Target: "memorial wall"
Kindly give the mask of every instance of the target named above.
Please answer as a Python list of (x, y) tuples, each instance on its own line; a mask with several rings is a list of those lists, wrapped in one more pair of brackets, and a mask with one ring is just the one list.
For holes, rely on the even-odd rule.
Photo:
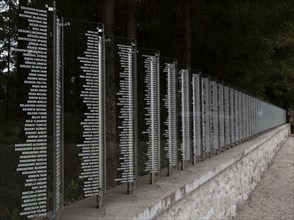
[(138, 48), (138, 56), (137, 54), (138, 62), (137, 68), (138, 72), (138, 100), (144, 100), (144, 104), (138, 106), (138, 112), (143, 113), (144, 117), (138, 117), (138, 138), (140, 145), (140, 152), (143, 152), (147, 156), (144, 161), (145, 172), (150, 173), (151, 177), (150, 181), (154, 183), (155, 174), (159, 174), (160, 170), (160, 158), (161, 150), (160, 117), (160, 86), (159, 88), (160, 82), (159, 68), (160, 56), (159, 51), (155, 50), (149, 49)]
[[(65, 128), (64, 153), (64, 170), (65, 174), (64, 181), (64, 195), (66, 203), (71, 203), (85, 197), (96, 196), (99, 198), (96, 205), (101, 206), (100, 201), (103, 196), (105, 176), (104, 143), (105, 139), (104, 132), (104, 80), (104, 29), (102, 24), (66, 18), (62, 20), (64, 36), (64, 78), (65, 82), (64, 87), (65, 100), (64, 101), (64, 124)], [(65, 40), (69, 38), (74, 38), (70, 41)]]
[(202, 137), (201, 139), (202, 132), (201, 125), (202, 127), (201, 121), (202, 123), (201, 113), (202, 115), (201, 100), (201, 77), (200, 73), (195, 73), (193, 69), (192, 72), (192, 92), (193, 120), (193, 163), (196, 163), (197, 161), (202, 159), (203, 154), (202, 143), (201, 144)]
[(161, 105), (160, 109), (161, 129), (161, 152), (163, 148), (165, 152), (162, 152), (161, 163), (161, 168), (167, 167), (167, 175), (171, 177), (173, 169), (177, 168), (178, 162), (178, 132), (177, 97), (177, 60), (172, 58), (168, 58), (162, 57), (160, 61), (160, 89)]
[(178, 110), (180, 114), (179, 115), (179, 125), (180, 133), (179, 137), (180, 143), (180, 159), (182, 162), (182, 169), (184, 169), (185, 165), (185, 163), (191, 159), (192, 134), (191, 133), (192, 122), (191, 118), (191, 71), (189, 67), (179, 67), (178, 74), (178, 78), (179, 84), (178, 83), (179, 102), (179, 109)]
[(12, 40), (11, 55), (11, 61), (3, 74), (7, 74), (7, 93), (2, 98), (6, 103), (5, 111), (1, 111), (1, 132), (4, 138), (0, 137), (1, 149), (1, 192), (1, 210), (8, 210), (1, 212), (1, 219), (28, 219), (39, 216), (45, 216), (54, 206), (57, 211), (62, 207), (61, 188), (62, 181), (61, 157), (62, 138), (61, 117), (62, 112), (61, 105), (62, 94), (60, 52), (60, 32), (55, 26), (53, 2), (42, 0), (34, 4), (27, 1), (20, 0), (18, 7), (17, 27), (15, 36)]
[(126, 183), (128, 188), (127, 192), (131, 194), (137, 173), (135, 169), (136, 165), (135, 155), (134, 153), (137, 147), (137, 141), (135, 136), (136, 132), (137, 117), (136, 116), (136, 96), (137, 92), (136, 83), (136, 41), (123, 38), (116, 38), (114, 39), (110, 39), (115, 41), (115, 70), (118, 77), (118, 83), (116, 91), (117, 99), (117, 125), (118, 136), (117, 143), (119, 151), (119, 157), (118, 178), (115, 180), (119, 183)]
[[(54, 2), (49, 0), (30, 1), (20, 0), (18, 6), (17, 27), (16, 34), (11, 43), (11, 60), (1, 74), (5, 76), (5, 81), (0, 81), (0, 177), (0, 219), (33, 219), (38, 216), (43, 218), (60, 219), (64, 206), (91, 197), (95, 198), (92, 207), (102, 208), (107, 195), (109, 174), (105, 169), (112, 163), (116, 163), (116, 177), (112, 179), (118, 184), (126, 185), (126, 193), (131, 194), (136, 190), (138, 179), (147, 173), (150, 177), (144, 184), (153, 184), (162, 176), (171, 176), (175, 169), (183, 169), (245, 141), (264, 131), (285, 123), (285, 110), (267, 103), (223, 83), (185, 65), (178, 65), (176, 58), (161, 57), (159, 50), (138, 48), (136, 40), (104, 35), (104, 24), (57, 17)], [(113, 41), (114, 49), (113, 69), (115, 73), (114, 88), (112, 92), (105, 85), (106, 46)], [(107, 125), (106, 114), (113, 109), (106, 109), (106, 91), (115, 97), (115, 132), (113, 140), (106, 141)], [(110, 145), (110, 141), (115, 143), (115, 161), (108, 161), (106, 151)]]

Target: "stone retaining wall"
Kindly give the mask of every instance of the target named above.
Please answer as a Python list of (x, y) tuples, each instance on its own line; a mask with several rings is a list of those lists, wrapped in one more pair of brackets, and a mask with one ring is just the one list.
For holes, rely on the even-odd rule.
[(285, 126), (282, 126), (272, 131), (270, 135), (263, 135), (244, 144), (256, 142), (250, 149), (250, 146), (244, 147), (243, 155), (240, 159), (237, 157), (235, 162), (218, 174), (213, 177), (190, 193), (181, 198), (157, 217), (157, 219), (226, 219), (234, 217), (239, 206), (247, 199), (249, 194), (260, 180), (261, 176), (267, 169), (272, 159), (281, 146), (289, 135), (289, 125)]

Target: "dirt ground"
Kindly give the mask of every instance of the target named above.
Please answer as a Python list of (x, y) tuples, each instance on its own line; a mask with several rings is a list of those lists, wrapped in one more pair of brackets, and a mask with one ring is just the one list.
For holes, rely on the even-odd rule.
[(270, 166), (263, 176), (261, 180), (256, 187), (252, 192), (248, 199), (243, 206), (239, 210), (235, 219), (240, 220), (247, 220), (254, 219), (258, 220), (262, 219), (271, 220), (294, 220), (294, 135), (290, 136), (285, 143), (277, 153), (272, 161)]

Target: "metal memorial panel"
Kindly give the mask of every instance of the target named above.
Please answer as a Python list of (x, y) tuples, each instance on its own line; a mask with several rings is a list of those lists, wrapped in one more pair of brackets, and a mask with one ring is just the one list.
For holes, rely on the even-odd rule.
[(188, 68), (184, 68), (179, 70), (179, 75), (180, 107), (180, 114), (181, 116), (180, 121), (181, 127), (180, 125), (181, 137), (181, 157), (182, 161), (189, 161), (191, 158), (191, 123), (190, 119), (191, 103), (190, 84), (191, 86), (190, 75), (190, 69)]
[[(104, 149), (105, 151), (104, 117), (104, 32), (102, 24), (72, 19), (64, 19), (61, 24), (64, 35), (64, 79), (66, 99), (64, 100), (65, 130), (64, 167), (65, 201), (69, 203), (79, 200), (85, 197), (95, 196), (98, 198), (96, 206), (100, 207), (102, 201), (105, 188), (105, 171), (104, 173), (105, 166)], [(71, 196), (74, 191), (76, 196)]]
[(235, 142), (235, 116), (234, 109), (235, 111), (234, 104), (235, 106), (234, 99), (234, 89), (230, 88), (229, 87), (230, 101), (230, 132), (231, 146), (234, 146)]
[(238, 93), (238, 91), (236, 90), (234, 90), (234, 104), (235, 102), (234, 108), (235, 108), (234, 110), (235, 114), (234, 118), (235, 116), (235, 135), (236, 139), (235, 137), (236, 144), (238, 144), (240, 140), (239, 135), (239, 104), (238, 100), (239, 102), (238, 96), (239, 98)]
[(210, 123), (210, 82), (209, 78), (203, 78), (201, 79), (202, 85), (202, 90), (201, 95), (202, 93), (202, 134), (203, 148), (203, 152), (205, 155), (210, 155), (211, 149), (211, 142)]
[(248, 126), (247, 128), (248, 124), (248, 118), (247, 113), (248, 115), (247, 108), (247, 94), (244, 94), (244, 98), (243, 96), (244, 100), (244, 136), (247, 141), (248, 135), (247, 130), (248, 132)]
[[(15, 28), (13, 32), (8, 38), (9, 46), (1, 57), (8, 55), (5, 69), (1, 69), (1, 74), (5, 79), (0, 86), (0, 119), (1, 123), (0, 130), (0, 162), (1, 172), (0, 213), (1, 219), (30, 219), (39, 216), (43, 218), (48, 216), (48, 212), (52, 210), (53, 202), (56, 198), (48, 198), (51, 193), (55, 194), (53, 187), (55, 177), (52, 171), (54, 167), (60, 165), (60, 161), (52, 157), (55, 148), (61, 149), (61, 140), (57, 138), (53, 142), (53, 138), (59, 134), (58, 125), (59, 119), (56, 114), (60, 112), (52, 105), (55, 99), (60, 100), (61, 93), (54, 93), (54, 86), (60, 78), (55, 73), (54, 58), (52, 48), (54, 38), (53, 9), (53, 2), (42, 0), (36, 2), (20, 0), (16, 1), (2, 2), (3, 5), (9, 4), (6, 10), (11, 9), (7, 16), (15, 13), (16, 17), (7, 18)], [(2, 35), (0, 41), (2, 42)]]
[[(147, 156), (144, 169), (151, 174), (151, 183), (154, 183), (154, 174), (160, 172), (160, 104), (160, 74), (159, 76), (160, 63), (159, 62), (160, 54), (158, 50), (138, 48), (137, 60), (138, 80), (138, 102), (140, 102), (138, 109), (138, 111), (144, 113), (138, 120), (138, 137), (140, 141), (140, 149), (143, 150), (143, 148)], [(144, 99), (144, 104), (142, 105), (141, 103)]]
[(211, 81), (210, 84), (211, 88), (210, 89), (210, 112), (211, 110), (210, 116), (211, 120), (210, 118), (211, 126), (210, 124), (211, 134), (211, 140), (212, 138), (211, 144), (211, 148), (216, 154), (219, 150), (219, 146), (218, 131), (218, 104), (217, 99), (218, 93), (217, 82), (215, 81)]
[(240, 137), (241, 141), (244, 141), (244, 135), (243, 126), (244, 122), (243, 119), (244, 121), (243, 114), (243, 94), (241, 91), (239, 95), (240, 103)]
[(252, 137), (253, 133), (253, 116), (252, 118), (253, 114), (253, 100), (251, 99), (253, 99), (250, 95), (249, 97), (249, 126), (250, 124), (249, 131), (249, 136)]
[(257, 98), (254, 97), (253, 100), (254, 109), (253, 113), (254, 111), (253, 116), (253, 124), (254, 128), (253, 131), (253, 135), (256, 135), (257, 133)]
[(245, 140), (247, 138), (246, 135), (246, 114), (245, 99), (245, 95), (246, 94), (242, 93), (242, 131), (243, 139)]
[(261, 123), (260, 119), (261, 113), (260, 109), (261, 101), (259, 100), (257, 100), (257, 133), (261, 132)]
[(230, 133), (230, 105), (229, 92), (229, 88), (226, 86), (224, 86), (224, 101), (225, 117), (225, 145), (227, 149), (231, 144)]
[(193, 148), (194, 160), (203, 156), (202, 142), (200, 141), (202, 140), (201, 136), (202, 130), (201, 132), (202, 127), (201, 122), (202, 121), (201, 114), (201, 90), (202, 92), (201, 85), (201, 76), (198, 72), (198, 74), (193, 74), (192, 77), (192, 91), (193, 111)]
[[(260, 116), (259, 114), (260, 118), (260, 132), (264, 131), (265, 124), (264, 121), (264, 102), (262, 101), (260, 101)], [(246, 126), (245, 129), (246, 131)]]
[(55, 24), (53, 28), (54, 28), (54, 48), (53, 52), (54, 56), (54, 63), (53, 92), (54, 96), (53, 101), (54, 110), (53, 121), (53, 139), (54, 151), (53, 162), (54, 160), (53, 169), (53, 217), (58, 219), (62, 213), (64, 204), (64, 188), (63, 184), (64, 174), (64, 163), (63, 165), (64, 158), (63, 154), (64, 138), (64, 126), (63, 122), (64, 118), (63, 112), (64, 110), (63, 101), (64, 97), (63, 90), (63, 52), (62, 37), (63, 39), (62, 26), (62, 21), (54, 15), (54, 20)]
[(248, 139), (250, 136), (250, 132), (249, 134), (250, 130), (250, 117), (249, 102), (249, 97), (250, 96), (246, 95), (246, 119), (247, 117), (246, 123), (247, 121), (246, 126), (246, 135)]
[(135, 40), (131, 40), (123, 38), (115, 38), (115, 50), (117, 54), (117, 60), (116, 64), (118, 73), (119, 81), (119, 89), (117, 92), (118, 122), (118, 145), (120, 151), (120, 155), (119, 159), (120, 163), (119, 167), (117, 168), (118, 172), (118, 178), (115, 180), (120, 183), (128, 183), (128, 190), (130, 194), (130, 186), (135, 182), (134, 157), (134, 153), (136, 145), (135, 135), (136, 129), (135, 105), (136, 101), (136, 95), (135, 97), (136, 89), (136, 44)]
[(247, 95), (247, 127), (248, 125), (247, 132), (248, 138), (252, 137), (251, 136), (251, 116), (250, 101), (250, 97), (251, 96)]
[(242, 112), (241, 97), (241, 93), (239, 90), (237, 94), (238, 98), (238, 111), (237, 109), (238, 113), (238, 130), (239, 138), (239, 142), (242, 142), (242, 138), (243, 140), (242, 135)]
[(178, 139), (177, 134), (178, 136), (177, 123), (177, 60), (170, 58), (161, 58), (161, 78), (160, 82), (161, 88), (161, 96), (162, 100), (161, 111), (161, 118), (162, 124), (161, 122), (162, 139), (161, 143), (163, 143), (167, 162), (168, 171), (168, 175), (172, 175), (172, 168), (177, 166), (178, 148)]
[(247, 98), (247, 94), (244, 94), (244, 119), (245, 117), (244, 123), (245, 121), (244, 130), (244, 135), (247, 140), (248, 136), (248, 111)]
[(225, 121), (224, 108), (224, 87), (222, 84), (218, 83), (218, 106), (219, 118), (218, 123), (219, 133), (218, 131), (219, 137), (219, 147), (222, 151), (225, 146)]

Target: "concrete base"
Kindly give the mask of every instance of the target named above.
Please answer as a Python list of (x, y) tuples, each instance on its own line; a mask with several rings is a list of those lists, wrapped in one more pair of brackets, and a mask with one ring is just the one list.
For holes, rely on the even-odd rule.
[(184, 171), (175, 170), (172, 177), (162, 177), (158, 179), (154, 185), (149, 185), (149, 175), (141, 178), (140, 179), (133, 195), (126, 195), (126, 185), (118, 186), (107, 192), (104, 209), (95, 209), (95, 197), (88, 198), (77, 202), (66, 207), (62, 216), (62, 220), (71, 220), (114, 219), (217, 219), (232, 218), (236, 213), (237, 208), (246, 200), (249, 194), (255, 187), (261, 176), (268, 167), (272, 158), (289, 135), (290, 129), (290, 125), (282, 125), (258, 136), (251, 140), (193, 166), (190, 166)]

